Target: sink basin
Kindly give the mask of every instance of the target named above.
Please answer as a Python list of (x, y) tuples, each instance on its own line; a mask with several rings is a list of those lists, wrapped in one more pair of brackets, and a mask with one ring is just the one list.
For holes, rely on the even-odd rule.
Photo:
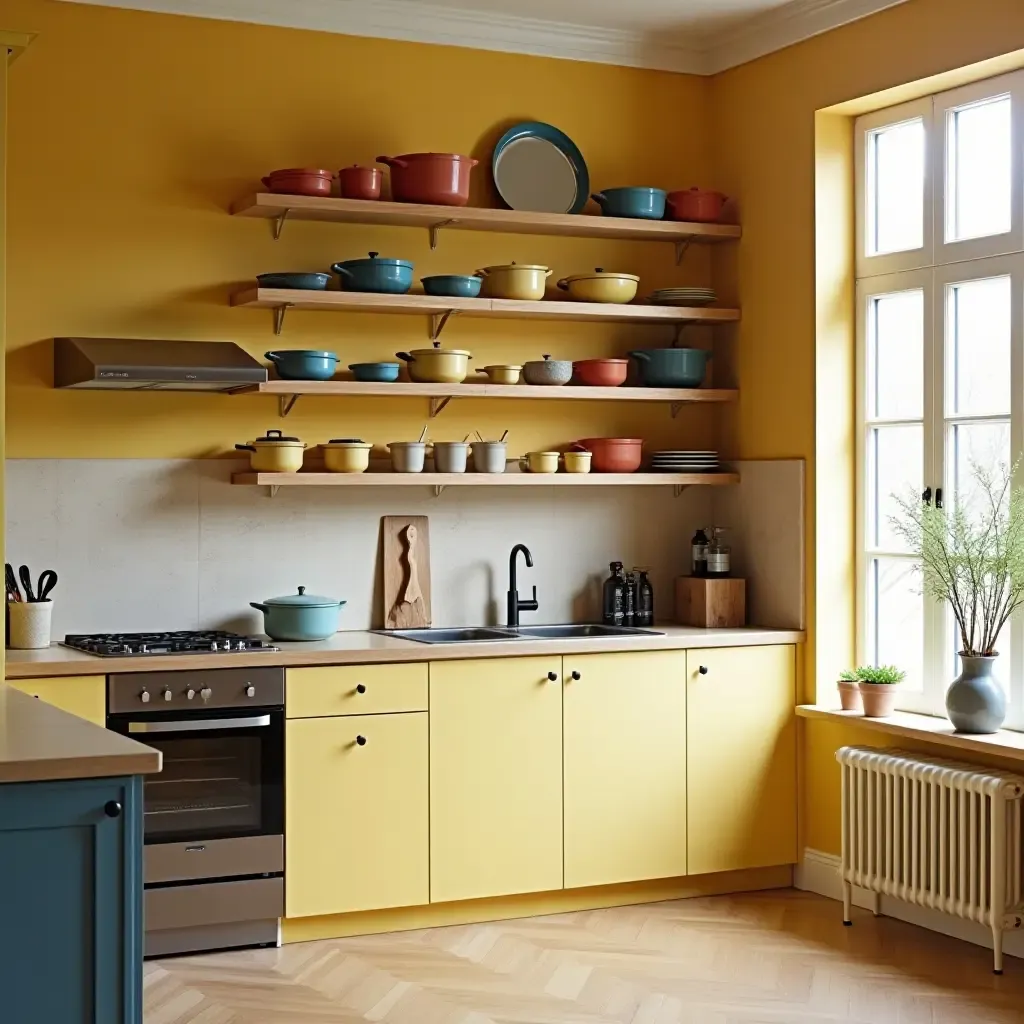
[(520, 638), (514, 631), (493, 627), (468, 627), (464, 628), (419, 628), (400, 630), (377, 631), (384, 635), (428, 644), (512, 641)]
[(597, 624), (569, 624), (560, 625), (521, 626), (517, 632), (522, 638), (539, 639), (607, 638), (616, 637), (665, 635), (659, 631), (632, 627)]

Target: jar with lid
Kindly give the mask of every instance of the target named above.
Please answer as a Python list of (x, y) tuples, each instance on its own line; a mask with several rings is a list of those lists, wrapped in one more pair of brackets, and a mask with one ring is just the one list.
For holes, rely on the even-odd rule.
[(620, 626), (624, 624), (627, 582), (623, 570), (623, 563), (617, 561), (610, 563), (611, 574), (603, 586), (603, 597), (602, 620), (604, 624)]
[(706, 575), (710, 578), (723, 578), (730, 576), (731, 566), (731, 549), (723, 543), (721, 536), (725, 528), (713, 527), (710, 530), (711, 536), (707, 550), (707, 564)]

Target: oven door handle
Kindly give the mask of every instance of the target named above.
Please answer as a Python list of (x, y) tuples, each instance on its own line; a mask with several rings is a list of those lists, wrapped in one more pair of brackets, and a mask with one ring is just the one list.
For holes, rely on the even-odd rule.
[(269, 715), (228, 718), (201, 718), (166, 721), (132, 721), (127, 724), (128, 734), (153, 733), (167, 733), (209, 730), (269, 727), (273, 718)]

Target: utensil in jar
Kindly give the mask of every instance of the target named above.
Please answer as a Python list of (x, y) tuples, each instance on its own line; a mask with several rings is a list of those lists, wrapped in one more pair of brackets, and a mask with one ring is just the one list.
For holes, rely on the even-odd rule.
[(18, 602), (22, 602), (22, 596), (18, 585), (13, 567), (10, 563), (5, 563), (5, 582), (7, 597), (9, 601)]
[(40, 575), (37, 583), (36, 592), (36, 600), (40, 602), (49, 600), (49, 595), (55, 587), (59, 578), (57, 573), (51, 569), (46, 569)]
[(19, 577), (27, 602), (32, 603), (36, 601), (32, 584), (31, 575), (27, 565), (22, 565), (19, 569)]

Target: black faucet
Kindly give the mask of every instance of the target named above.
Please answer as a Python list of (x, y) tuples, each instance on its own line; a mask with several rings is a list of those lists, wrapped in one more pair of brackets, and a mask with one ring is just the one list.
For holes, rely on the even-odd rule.
[(518, 628), (520, 611), (538, 611), (537, 589), (534, 585), (532, 600), (521, 600), (518, 595), (516, 572), (517, 572), (517, 556), (520, 552), (524, 553), (526, 566), (533, 568), (533, 559), (529, 550), (524, 544), (517, 544), (511, 549), (509, 564), (509, 589), (507, 597), (507, 623), (510, 628)]

